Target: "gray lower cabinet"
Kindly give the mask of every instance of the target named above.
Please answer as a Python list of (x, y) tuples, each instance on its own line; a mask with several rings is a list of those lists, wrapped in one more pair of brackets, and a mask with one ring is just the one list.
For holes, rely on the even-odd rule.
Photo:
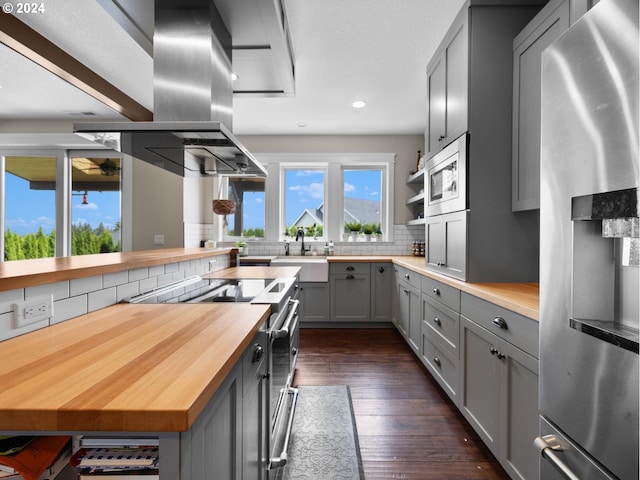
[(370, 296), (371, 280), (369, 263), (331, 263), (329, 281), (330, 285), (331, 321), (336, 322), (368, 322), (370, 318)]
[(373, 322), (390, 322), (392, 319), (392, 293), (394, 286), (394, 271), (392, 263), (370, 263), (371, 279), (371, 316), (370, 320)]
[(420, 290), (421, 280), (421, 275), (403, 267), (395, 266), (395, 298), (394, 323), (396, 327), (406, 340), (415, 353), (419, 355), (421, 342), (421, 309), (421, 294)]
[(316, 322), (326, 322), (330, 321), (331, 314), (330, 307), (330, 293), (329, 282), (302, 282), (298, 285), (300, 289), (299, 293), (301, 308), (301, 322), (305, 323)]
[(460, 332), (460, 365), (459, 408), (463, 414), (512, 478), (526, 480), (538, 480), (538, 455), (532, 444), (538, 433), (538, 360), (533, 354), (537, 355), (537, 326), (534, 321), (503, 309), (492, 304), (463, 293), (461, 301)]
[[(222, 480), (252, 480), (265, 478), (265, 463), (268, 459), (268, 449), (269, 422), (268, 405), (265, 401), (268, 397), (268, 384), (266, 376), (268, 371), (267, 344), (266, 334), (263, 329), (256, 336), (243, 355), (218, 388), (213, 398), (198, 417), (190, 430), (179, 434), (179, 459), (173, 456), (174, 448), (165, 449), (162, 439), (160, 448), (163, 464), (160, 471), (161, 479)], [(176, 466), (179, 471), (179, 477), (176, 473)], [(263, 354), (259, 353), (261, 347)]]

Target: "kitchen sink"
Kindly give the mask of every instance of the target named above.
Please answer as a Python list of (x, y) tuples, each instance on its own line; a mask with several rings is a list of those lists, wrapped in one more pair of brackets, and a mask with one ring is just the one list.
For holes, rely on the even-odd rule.
[(296, 266), (301, 268), (299, 275), (300, 282), (328, 282), (328, 263), (326, 257), (320, 256), (311, 256), (280, 256), (271, 260), (271, 266)]

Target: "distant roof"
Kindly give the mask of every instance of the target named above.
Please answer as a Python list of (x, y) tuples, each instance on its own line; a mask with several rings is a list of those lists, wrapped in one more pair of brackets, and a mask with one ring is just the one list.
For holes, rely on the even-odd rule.
[[(380, 205), (379, 201), (345, 197), (344, 201), (345, 221), (349, 222), (356, 221), (360, 223), (381, 223)], [(300, 215), (292, 225), (301, 225), (303, 219), (313, 218), (315, 223), (319, 225), (323, 225), (323, 218), (324, 202), (315, 209), (306, 209), (302, 211)], [(308, 220), (303, 223), (307, 224)]]

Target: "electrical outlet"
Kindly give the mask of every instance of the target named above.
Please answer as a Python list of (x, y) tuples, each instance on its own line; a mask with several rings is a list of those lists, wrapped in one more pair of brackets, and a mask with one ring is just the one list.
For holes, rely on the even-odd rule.
[(49, 318), (53, 316), (53, 299), (51, 295), (44, 297), (40, 297), (13, 304), (12, 306), (13, 312), (13, 318), (14, 328), (20, 328)]

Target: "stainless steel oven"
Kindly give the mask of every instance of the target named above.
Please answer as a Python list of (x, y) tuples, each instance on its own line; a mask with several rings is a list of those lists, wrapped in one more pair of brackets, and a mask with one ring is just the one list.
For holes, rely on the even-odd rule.
[(468, 134), (464, 134), (431, 158), (426, 164), (425, 187), (427, 194), (425, 209), (425, 215), (431, 216), (459, 211), (467, 209), (467, 184), (466, 179)]
[(299, 344), (299, 306), (297, 279), (292, 277), (269, 279), (207, 279), (196, 275), (149, 292), (126, 299), (128, 303), (208, 303), (227, 302), (261, 304), (269, 304), (272, 310), (266, 325), (269, 341), (267, 354), (269, 359), (268, 387), (269, 393), (267, 400), (270, 424), (263, 454), (267, 470), (275, 470), (285, 465), (288, 459), (287, 451), (299, 392), (292, 385)]

